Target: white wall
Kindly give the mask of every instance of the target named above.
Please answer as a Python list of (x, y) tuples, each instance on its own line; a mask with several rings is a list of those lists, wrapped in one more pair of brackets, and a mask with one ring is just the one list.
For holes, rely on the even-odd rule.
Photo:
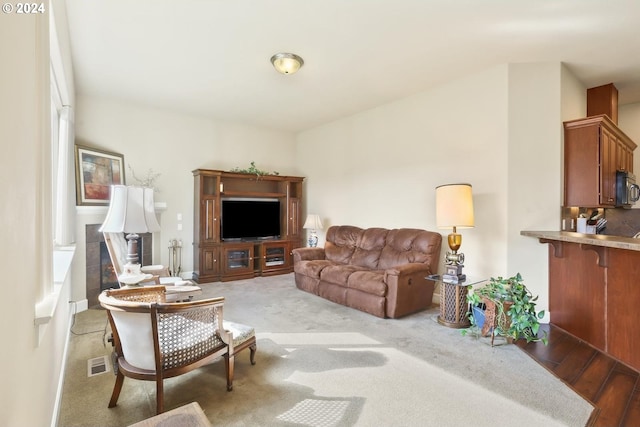
[[(467, 182), (473, 185), (476, 228), (461, 230), (463, 241), (461, 250), (467, 257), (465, 271), (471, 275), (506, 275), (507, 193), (507, 66), (499, 66), (431, 90), (298, 134), (297, 163), (306, 176), (307, 212), (319, 214), (325, 223), (325, 231), (329, 225), (348, 224), (363, 227), (412, 227), (436, 230), (435, 215), (435, 186), (448, 183)], [(445, 237), (450, 231), (440, 230)], [(320, 233), (321, 245), (325, 234)]]
[(521, 230), (558, 230), (562, 191), (562, 167), (561, 163), (562, 145), (561, 98), (561, 82), (562, 66), (558, 63), (526, 63), (509, 65), (509, 130), (508, 159), (504, 167), (508, 169), (507, 185), (508, 203), (508, 229), (506, 243), (508, 265), (506, 274), (510, 276), (519, 272), (532, 293), (539, 296), (539, 308), (548, 308), (548, 264), (547, 247), (533, 238), (520, 236)]
[[(193, 268), (193, 178), (192, 171), (198, 168), (228, 170), (237, 167), (246, 169), (253, 160), (259, 169), (278, 172), (284, 175), (299, 175), (301, 170), (295, 163), (295, 138), (291, 133), (222, 122), (203, 117), (191, 116), (169, 111), (153, 109), (99, 98), (79, 96), (77, 100), (76, 119), (76, 143), (124, 154), (126, 184), (135, 184), (129, 170), (130, 165), (138, 177), (143, 177), (150, 168), (161, 174), (156, 184), (155, 202), (166, 202), (167, 208), (161, 215), (162, 230), (154, 235), (154, 239), (160, 239), (160, 254), (154, 254), (154, 263), (168, 264), (168, 243), (171, 238), (183, 239), (182, 270), (189, 273)], [(83, 299), (85, 294), (84, 269), (79, 268), (74, 274), (74, 299)], [(84, 247), (78, 247), (78, 257), (84, 258)], [(177, 221), (177, 214), (182, 214), (182, 222)], [(177, 231), (178, 223), (182, 223), (182, 231)]]
[[(618, 119), (618, 124), (620, 129), (631, 138), (634, 142), (640, 146), (640, 103), (623, 105), (619, 106)], [(636, 149), (634, 153), (634, 172), (636, 175), (640, 174), (640, 150)], [(634, 208), (639, 209), (640, 205), (636, 204)]]
[[(533, 293), (540, 295), (539, 309), (548, 309), (547, 247), (533, 239), (520, 236), (520, 231), (526, 229), (558, 229), (561, 201), (562, 111), (564, 103), (573, 105), (581, 103), (561, 90), (561, 84), (575, 85), (574, 79), (562, 64), (505, 64), (453, 81), (440, 87), (298, 134), (297, 163), (306, 176), (306, 211), (321, 215), (326, 227), (336, 224), (349, 224), (364, 227), (415, 227), (436, 230), (434, 198), (436, 185), (454, 182), (470, 182), (473, 186), (476, 223), (473, 229), (461, 230), (463, 237), (462, 252), (466, 254), (465, 270), (468, 275), (482, 277), (511, 275), (520, 272)], [(448, 248), (444, 240), (443, 255)], [(445, 238), (449, 231), (440, 230)]]
[(64, 285), (61, 292), (63, 303), (58, 305), (51, 320), (41, 329), (34, 325), (36, 303), (42, 299), (44, 286), (52, 282), (52, 239), (50, 187), (50, 133), (49, 56), (48, 15), (20, 15), (3, 13), (0, 17), (0, 51), (3, 55), (0, 84), (0, 138), (5, 152), (0, 161), (0, 181), (4, 185), (0, 195), (0, 213), (3, 243), (0, 247), (0, 269), (14, 278), (4, 280), (5, 302), (0, 313), (2, 351), (0, 355), (0, 370), (2, 381), (0, 388), (0, 426), (49, 426), (55, 417), (56, 396), (62, 373), (64, 351), (68, 332), (70, 307), (67, 303), (69, 284)]

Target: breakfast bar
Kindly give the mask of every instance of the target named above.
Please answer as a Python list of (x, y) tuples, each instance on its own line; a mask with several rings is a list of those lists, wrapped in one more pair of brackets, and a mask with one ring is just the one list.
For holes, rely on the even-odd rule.
[(549, 244), (549, 309), (552, 323), (635, 369), (640, 369), (640, 287), (640, 239), (612, 236), (559, 231), (521, 231), (521, 235), (536, 238), (542, 243)]

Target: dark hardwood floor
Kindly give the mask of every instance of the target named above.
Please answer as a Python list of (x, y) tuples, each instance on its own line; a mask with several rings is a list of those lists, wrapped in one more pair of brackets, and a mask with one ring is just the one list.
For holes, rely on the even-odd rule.
[(554, 325), (541, 325), (548, 333), (549, 343), (547, 347), (542, 343), (527, 343), (523, 340), (518, 340), (516, 344), (536, 361), (548, 369), (583, 397), (592, 403), (596, 407), (587, 425), (597, 427), (640, 426), (640, 393), (639, 372), (612, 358)]

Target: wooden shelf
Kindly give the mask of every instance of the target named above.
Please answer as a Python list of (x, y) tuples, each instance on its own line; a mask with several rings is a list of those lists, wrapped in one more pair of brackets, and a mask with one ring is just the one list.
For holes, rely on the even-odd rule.
[(249, 197), (272, 198), (277, 198), (286, 197), (286, 193), (253, 192), (239, 191), (225, 191), (221, 193), (221, 197)]

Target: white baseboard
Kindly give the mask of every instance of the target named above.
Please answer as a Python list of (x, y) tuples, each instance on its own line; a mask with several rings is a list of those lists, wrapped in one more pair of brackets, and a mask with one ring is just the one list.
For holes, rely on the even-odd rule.
[(74, 304), (75, 304), (75, 308), (76, 309), (71, 312), (77, 313), (82, 312), (88, 310), (88, 302), (87, 298), (82, 300), (76, 301), (72, 301), (69, 303)]
[(193, 271), (184, 271), (186, 272), (181, 272), (180, 275), (181, 278), (187, 280), (191, 280), (193, 277)]
[[(69, 310), (62, 358), (62, 362), (60, 368), (60, 375), (56, 390), (56, 394), (50, 427), (57, 427), (59, 419), (63, 388), (66, 371), (66, 364), (69, 347), (70, 336), (74, 315), (79, 311), (83, 311), (88, 309), (88, 302), (86, 299), (78, 302), (71, 302), (69, 303), (77, 305), (70, 310)], [(86, 307), (82, 310), (78, 308), (82, 306)]]
[(546, 313), (542, 319), (540, 319), (540, 323), (545, 324), (549, 324), (550, 322), (550, 313), (548, 310), (544, 312)]

